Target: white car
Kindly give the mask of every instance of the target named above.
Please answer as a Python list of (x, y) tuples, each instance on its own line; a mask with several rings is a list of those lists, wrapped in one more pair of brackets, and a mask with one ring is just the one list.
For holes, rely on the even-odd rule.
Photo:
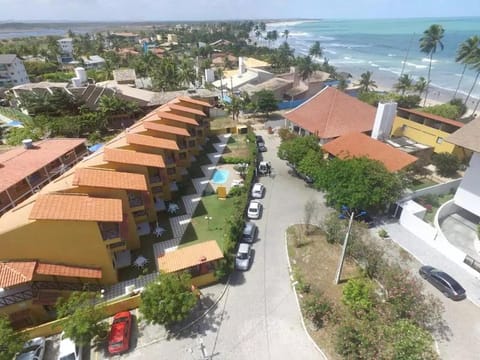
[(262, 205), (260, 202), (252, 200), (249, 205), (247, 212), (247, 217), (251, 219), (259, 219), (261, 214), (262, 209)]
[(246, 243), (240, 243), (238, 249), (235, 260), (235, 268), (238, 270), (242, 270), (244, 271), (249, 269), (250, 265), (252, 252), (251, 245)]
[(252, 188), (251, 194), (252, 198), (255, 198), (259, 199), (263, 197), (264, 192), (265, 188), (263, 184), (259, 183), (255, 183)]
[(44, 356), (45, 348), (45, 337), (38, 337), (28, 341), (24, 344), (23, 348), (20, 353), (19, 352), (14, 360), (43, 360)]
[(82, 360), (82, 347), (75, 344), (74, 341), (69, 338), (65, 337), (64, 333), (62, 333), (59, 348), (58, 360)]

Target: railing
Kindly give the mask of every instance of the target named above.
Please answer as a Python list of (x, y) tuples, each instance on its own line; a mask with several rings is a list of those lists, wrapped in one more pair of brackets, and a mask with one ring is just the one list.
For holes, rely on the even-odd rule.
[(127, 246), (127, 242), (122, 240), (122, 241), (117, 242), (108, 245), (108, 249), (114, 252), (124, 250)]
[(136, 207), (143, 206), (144, 205), (143, 200), (141, 196), (129, 196), (129, 204), (132, 209), (132, 207)]
[(157, 183), (162, 183), (162, 180), (160, 176), (158, 175), (151, 175), (153, 176), (149, 176), (149, 178), (150, 184)]

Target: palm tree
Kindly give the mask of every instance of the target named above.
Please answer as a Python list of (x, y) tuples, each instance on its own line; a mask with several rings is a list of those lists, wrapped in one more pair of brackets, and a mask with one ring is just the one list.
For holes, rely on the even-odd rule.
[(394, 87), (397, 91), (401, 91), (401, 95), (403, 96), (408, 89), (409, 91), (412, 87), (413, 83), (413, 81), (409, 74), (405, 74), (401, 76), (400, 76), (397, 83), (394, 86)]
[(285, 29), (282, 34), (282, 37), (285, 37), (285, 41), (288, 42), (289, 32), (289, 30), (287, 29)]
[(427, 86), (425, 90), (425, 97), (423, 106), (425, 107), (426, 101), (427, 100), (430, 81), (431, 69), (433, 55), (436, 51), (439, 46), (441, 51), (445, 47), (441, 41), (444, 35), (444, 30), (442, 26), (438, 24), (432, 24), (428, 29), (424, 31), (423, 35), (420, 39), (420, 50), (429, 56), (429, 64), (427, 80)]
[(457, 50), (457, 55), (455, 61), (459, 63), (464, 64), (463, 70), (453, 97), (455, 99), (463, 78), (465, 72), (469, 64), (470, 58), (473, 54), (478, 48), (480, 43), (480, 38), (476, 35), (469, 38), (460, 44)]
[(313, 73), (313, 72), (317, 70), (319, 66), (313, 62), (311, 57), (309, 56), (305, 56), (307, 57), (301, 57), (297, 58), (297, 64), (299, 73), (301, 77), (304, 81), (308, 79)]
[(189, 87), (188, 86), (195, 81), (195, 72), (194, 68), (193, 63), (190, 59), (186, 58), (185, 58), (178, 64), (177, 69), (177, 78), (180, 84), (180, 85)]
[(360, 76), (360, 80), (356, 86), (360, 86), (360, 90), (364, 92), (368, 92), (372, 90), (377, 87), (376, 83), (372, 78), (373, 73), (371, 71), (367, 71), (367, 72), (361, 74)]
[(323, 54), (323, 52), (319, 41), (315, 41), (312, 45), (309, 50), (309, 55), (313, 57), (321, 57)]
[(475, 79), (468, 93), (464, 103), (465, 105), (466, 106), (471, 94), (475, 87), (477, 83), (480, 73), (480, 48), (478, 43), (477, 46), (468, 57), (466, 60), (467, 64), (468, 65), (469, 65), (472, 70), (476, 71), (476, 74)]
[(414, 85), (414, 90), (419, 93), (420, 97), (424, 91), (425, 93), (425, 91), (427, 87), (427, 81), (424, 77), (420, 77), (416, 82)]

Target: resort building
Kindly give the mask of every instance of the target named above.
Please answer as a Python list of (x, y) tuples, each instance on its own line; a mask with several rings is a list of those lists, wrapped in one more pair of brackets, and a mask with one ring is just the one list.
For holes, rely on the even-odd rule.
[(417, 143), (425, 145), (432, 148), (434, 153), (448, 152), (455, 155), (461, 160), (469, 157), (471, 152), (458, 145), (445, 140), (451, 134), (463, 127), (464, 123), (439, 116), (411, 109), (399, 108), (393, 126), (391, 134), (393, 138), (404, 137)]
[[(97, 151), (83, 160), (0, 218), (0, 288), (0, 314), (5, 314), (23, 324), (35, 324), (53, 319), (51, 304), (67, 290), (96, 289), (102, 285), (113, 284), (119, 281), (119, 270), (132, 265), (131, 251), (140, 248), (140, 236), (149, 234), (159, 215), (166, 210), (166, 202), (172, 199), (178, 190), (177, 182), (187, 174), (186, 170), (204, 142), (209, 129), (210, 103), (186, 97), (180, 97), (160, 107), (148, 114)], [(33, 262), (37, 265), (28, 264), (28, 276), (23, 276), (24, 282), (12, 282), (9, 273), (1, 271), (2, 268), (22, 267), (25, 262)], [(65, 270), (37, 271), (39, 264), (47, 264), (52, 268)]]
[(62, 64), (69, 63), (73, 61), (74, 60), (73, 55), (74, 48), (73, 47), (73, 39), (71, 38), (64, 38), (57, 40), (60, 55), (57, 56), (57, 61)]
[(85, 143), (85, 139), (48, 139), (32, 143), (32, 140), (25, 140), (24, 145), (0, 154), (0, 216), (25, 200), (62, 174), (84, 158), (88, 153)]
[(10, 87), (22, 84), (25, 84), (30, 82), (22, 60), (14, 54), (0, 54), (0, 87)]
[(307, 135), (312, 134), (318, 137), (321, 144), (325, 144), (330, 141), (340, 136), (355, 132), (370, 134), (372, 130), (376, 114), (376, 108), (348, 95), (333, 87), (325, 87), (314, 96), (305, 102), (293, 109), (285, 113), (286, 124), (292, 131), (301, 135)]

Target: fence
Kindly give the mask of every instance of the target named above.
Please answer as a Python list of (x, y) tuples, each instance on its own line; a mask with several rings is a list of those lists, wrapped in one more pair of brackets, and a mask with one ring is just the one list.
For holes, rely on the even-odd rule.
[(411, 232), (415, 234), (419, 237), (425, 240), (429, 241), (433, 241), (437, 234), (437, 230), (432, 226), (424, 221), (423, 222), (423, 217), (426, 211), (426, 209), (412, 200), (409, 200), (402, 203), (401, 205), (403, 209), (399, 220), (400, 224)]
[(448, 193), (456, 190), (459, 186), (463, 178), (459, 178), (445, 183), (435, 185), (421, 189), (417, 190), (406, 196), (403, 200), (415, 199), (415, 198), (429, 194), (440, 195)]

